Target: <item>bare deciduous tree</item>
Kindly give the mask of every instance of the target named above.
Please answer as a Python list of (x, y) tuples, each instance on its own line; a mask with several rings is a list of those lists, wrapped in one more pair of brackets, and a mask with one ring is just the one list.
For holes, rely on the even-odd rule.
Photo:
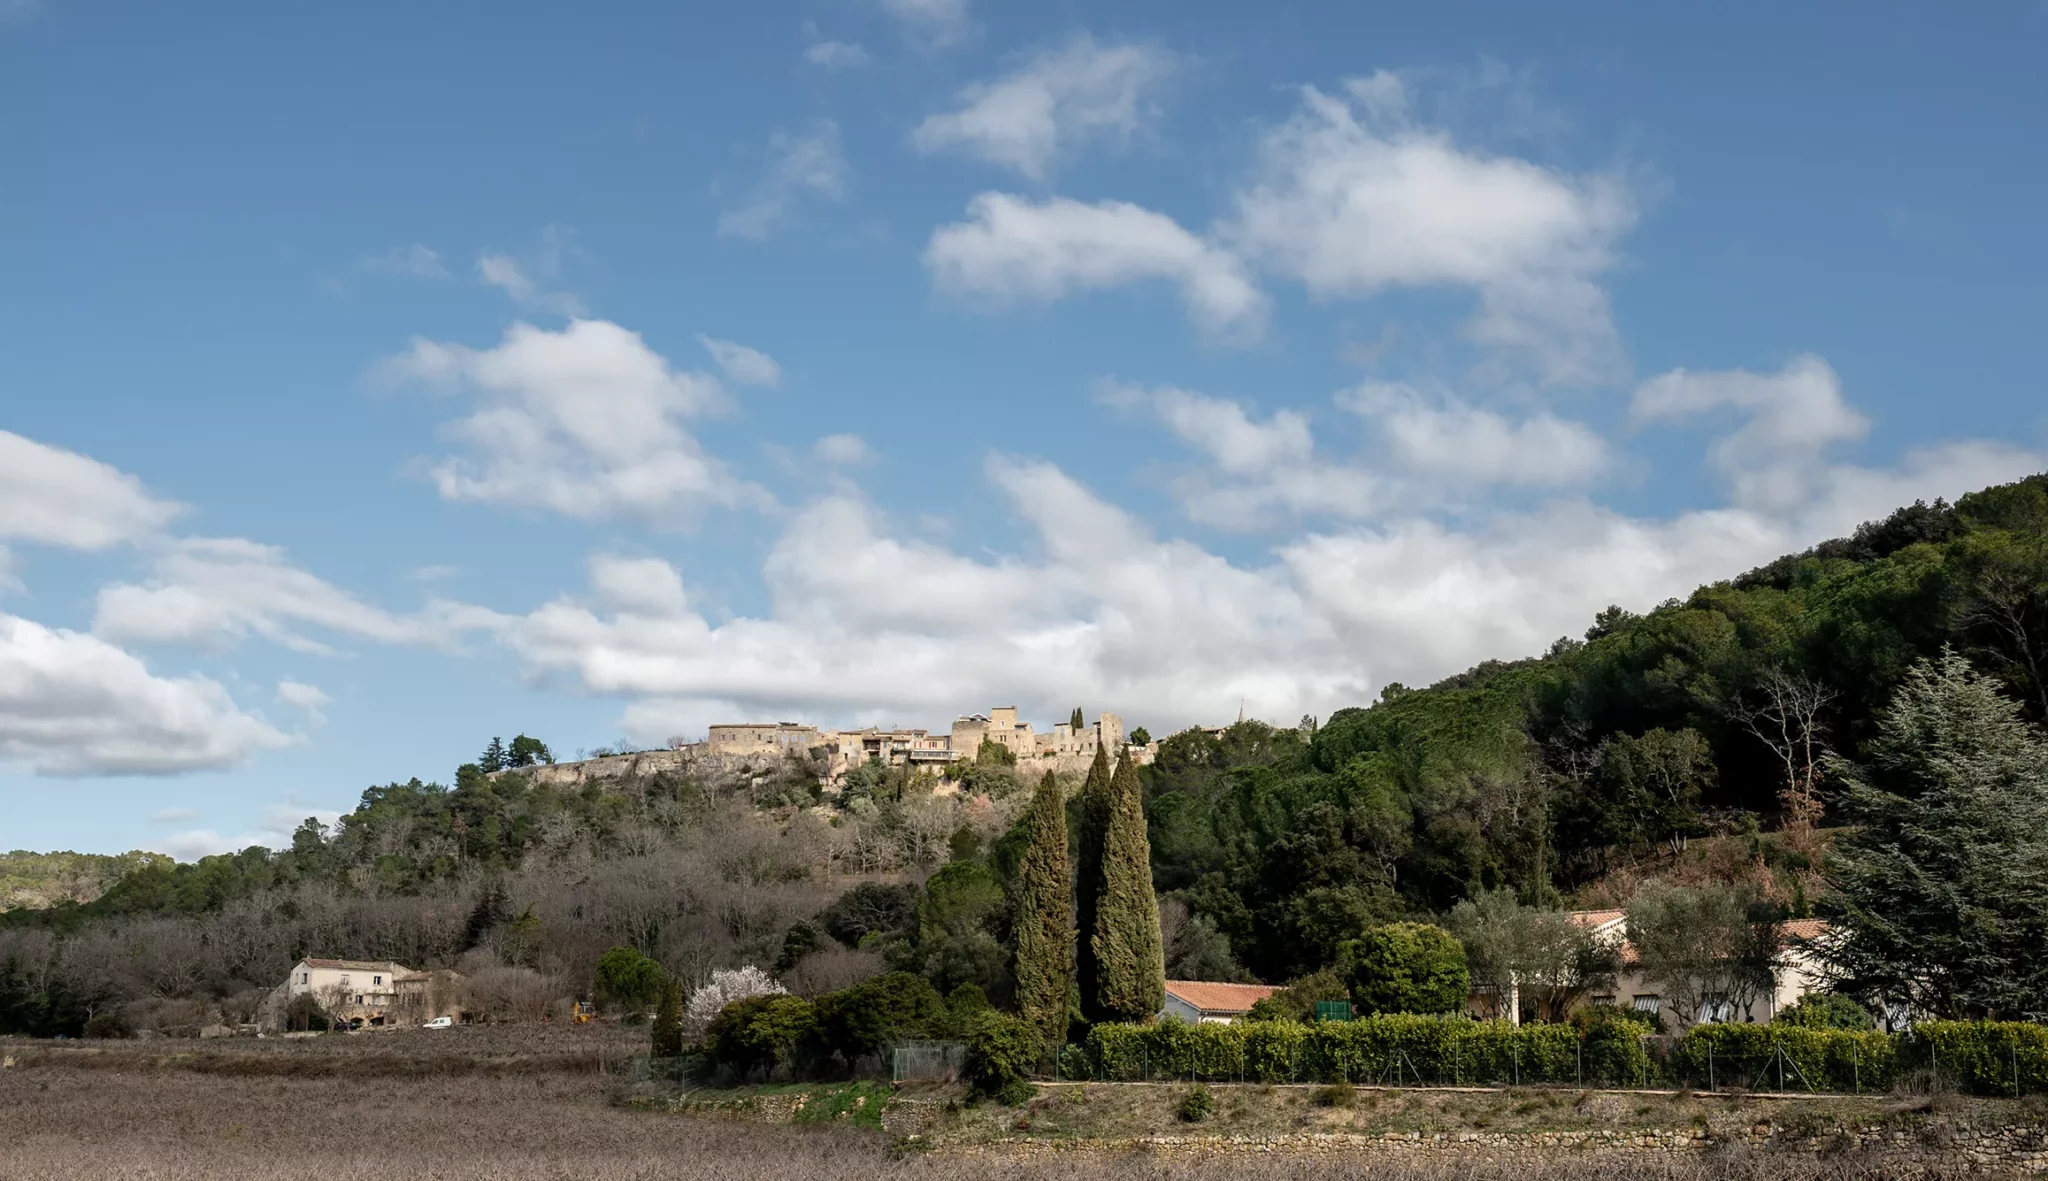
[(1838, 696), (1834, 689), (1810, 677), (1775, 668), (1768, 671), (1753, 691), (1738, 696), (1729, 704), (1728, 717), (1767, 746), (1780, 762), (1786, 779), (1779, 793), (1786, 829), (1805, 832), (1815, 826), (1821, 816), (1820, 789), (1823, 756), (1828, 753), (1826, 714)]

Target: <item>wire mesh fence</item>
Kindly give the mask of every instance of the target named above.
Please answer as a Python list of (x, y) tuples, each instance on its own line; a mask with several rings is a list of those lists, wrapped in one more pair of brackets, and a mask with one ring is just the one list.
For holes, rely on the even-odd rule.
[(967, 1046), (962, 1042), (912, 1041), (898, 1044), (891, 1052), (892, 1081), (897, 1082), (956, 1082), (961, 1076), (967, 1063)]

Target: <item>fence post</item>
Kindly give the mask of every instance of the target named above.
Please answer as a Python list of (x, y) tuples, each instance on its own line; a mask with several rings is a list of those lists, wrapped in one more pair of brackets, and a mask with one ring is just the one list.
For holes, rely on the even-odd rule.
[(1855, 1093), (1860, 1094), (1860, 1041), (1853, 1046), (1852, 1068)]
[(1583, 1040), (1579, 1040), (1575, 1045), (1577, 1065), (1577, 1081), (1580, 1086), (1584, 1086), (1583, 1053)]
[(1710, 1093), (1717, 1091), (1713, 1045), (1710, 1038), (1707, 1046), (1709, 1062), (1710, 1082)]
[(2013, 1095), (2016, 1100), (2020, 1095), (2020, 1089), (2019, 1074), (2017, 1066), (2017, 1044), (2016, 1039), (2009, 1047), (2009, 1052), (2011, 1056), (2013, 1085)]

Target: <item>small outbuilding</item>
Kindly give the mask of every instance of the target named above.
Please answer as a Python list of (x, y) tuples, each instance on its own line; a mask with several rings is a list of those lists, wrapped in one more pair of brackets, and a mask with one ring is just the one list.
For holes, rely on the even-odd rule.
[(1165, 985), (1165, 1003), (1159, 1015), (1160, 1019), (1174, 1018), (1187, 1023), (1229, 1023), (1247, 1015), (1255, 1003), (1279, 991), (1277, 986), (1232, 983), (1166, 980)]

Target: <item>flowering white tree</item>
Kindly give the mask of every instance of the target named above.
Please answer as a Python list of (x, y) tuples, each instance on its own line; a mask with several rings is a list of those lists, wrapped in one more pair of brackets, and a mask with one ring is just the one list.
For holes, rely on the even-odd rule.
[(693, 1040), (701, 1036), (712, 1019), (730, 1003), (752, 997), (785, 994), (787, 990), (765, 972), (751, 964), (738, 969), (713, 971), (711, 981), (691, 994), (683, 1018), (685, 1036)]

